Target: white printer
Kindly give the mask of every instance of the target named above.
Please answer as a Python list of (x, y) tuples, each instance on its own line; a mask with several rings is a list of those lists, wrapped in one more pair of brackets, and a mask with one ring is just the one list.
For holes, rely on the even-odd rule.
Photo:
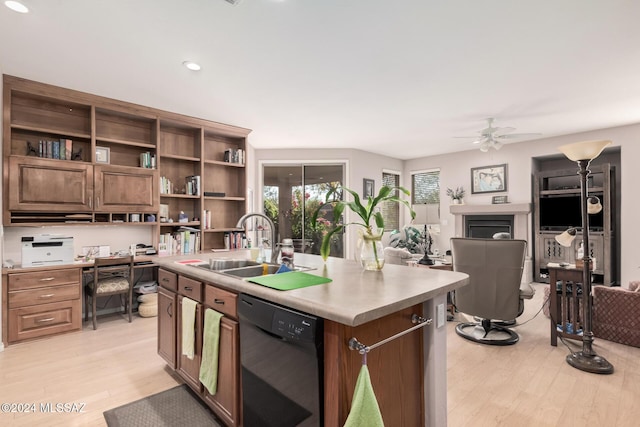
[(66, 264), (71, 264), (74, 260), (74, 254), (73, 237), (65, 237), (57, 235), (44, 234), (32, 237), (26, 236), (21, 238), (22, 244), (22, 267), (33, 267)]

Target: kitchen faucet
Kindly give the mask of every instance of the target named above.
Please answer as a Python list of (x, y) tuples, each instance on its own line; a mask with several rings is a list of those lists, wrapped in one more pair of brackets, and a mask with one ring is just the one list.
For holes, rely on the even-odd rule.
[(275, 234), (275, 227), (273, 221), (269, 217), (264, 214), (257, 212), (250, 212), (252, 213), (247, 213), (240, 218), (237, 223), (236, 228), (242, 228), (245, 221), (249, 218), (255, 216), (260, 217), (267, 221), (270, 228), (271, 237), (270, 241), (271, 253), (271, 264), (277, 264), (278, 251), (276, 247)]

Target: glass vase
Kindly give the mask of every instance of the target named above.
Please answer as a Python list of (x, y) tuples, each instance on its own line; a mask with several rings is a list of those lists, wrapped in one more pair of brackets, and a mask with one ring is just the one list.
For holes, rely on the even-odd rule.
[(382, 231), (378, 232), (362, 232), (358, 243), (359, 247), (359, 257), (361, 265), (364, 270), (378, 271), (382, 270), (385, 262), (382, 241)]

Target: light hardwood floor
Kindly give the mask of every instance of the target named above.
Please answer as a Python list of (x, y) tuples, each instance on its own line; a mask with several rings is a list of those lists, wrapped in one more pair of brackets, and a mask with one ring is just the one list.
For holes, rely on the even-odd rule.
[[(448, 425), (452, 427), (465, 426), (554, 426), (629, 427), (639, 425), (640, 415), (640, 349), (596, 339), (594, 348), (615, 366), (614, 375), (602, 376), (583, 372), (566, 365), (565, 358), (569, 351), (564, 345), (549, 346), (549, 320), (541, 313), (534, 320), (516, 328), (520, 335), (520, 342), (513, 346), (503, 347), (484, 346), (464, 340), (455, 334), (455, 322), (448, 322)], [(35, 403), (39, 411), (41, 403), (84, 403), (83, 413), (0, 413), (0, 426), (106, 426), (102, 415), (104, 411), (175, 386), (178, 382), (165, 367), (165, 363), (156, 353), (156, 318), (141, 318), (136, 316), (131, 325), (118, 315), (99, 318), (98, 330), (94, 332), (87, 323), (83, 331), (7, 347), (0, 355), (0, 403)], [(526, 303), (525, 313), (519, 318), (520, 322), (531, 318), (542, 305), (542, 285), (535, 284), (536, 296)]]

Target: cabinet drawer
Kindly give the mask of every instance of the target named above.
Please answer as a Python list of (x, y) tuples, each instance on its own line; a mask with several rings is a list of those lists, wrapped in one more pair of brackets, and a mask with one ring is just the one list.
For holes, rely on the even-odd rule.
[(181, 276), (178, 276), (178, 292), (183, 295), (195, 301), (202, 302), (202, 283), (196, 280)]
[(178, 288), (177, 282), (178, 284), (177, 274), (160, 268), (158, 271), (158, 284), (166, 289), (177, 292)]
[(234, 318), (237, 318), (237, 294), (215, 287), (211, 285), (205, 285), (205, 305), (219, 312)]
[(73, 300), (21, 308), (10, 309), (8, 317), (8, 341), (12, 342), (54, 334), (74, 330), (80, 330), (81, 326), (81, 318), (80, 299)]
[(72, 269), (62, 269), (17, 273), (12, 273), (8, 275), (8, 290), (11, 291), (48, 287), (65, 284), (80, 283), (80, 268), (74, 268)]
[(76, 299), (80, 299), (80, 285), (76, 283), (74, 284), (65, 285), (10, 292), (8, 294), (8, 298), (9, 308), (16, 308), (35, 305)]

